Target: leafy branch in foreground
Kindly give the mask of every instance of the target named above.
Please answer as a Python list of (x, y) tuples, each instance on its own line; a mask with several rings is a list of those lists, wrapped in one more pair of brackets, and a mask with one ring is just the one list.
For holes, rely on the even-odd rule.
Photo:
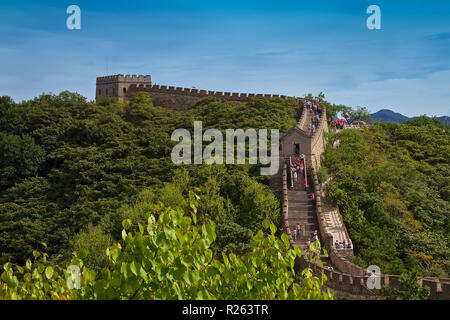
[(220, 256), (210, 248), (216, 237), (214, 221), (208, 220), (201, 225), (197, 223), (197, 210), (199, 197), (191, 191), (189, 198), (190, 214), (185, 213), (182, 209), (166, 207), (160, 203), (149, 207), (150, 215), (146, 227), (127, 219), (123, 221), (122, 240), (106, 249), (109, 264), (98, 273), (85, 266), (83, 259), (89, 254), (84, 250), (74, 253), (70, 265), (79, 268), (79, 288), (74, 290), (69, 289), (72, 276), (64, 267), (48, 265), (46, 253), (34, 252), (34, 262), (28, 260), (25, 267), (6, 263), (0, 281), (0, 299), (167, 299), (334, 299), (333, 291), (321, 292), (326, 279), (324, 274), (321, 279), (313, 276), (311, 269), (306, 269), (301, 273), (303, 285), (297, 284), (294, 267), (295, 259), (301, 256), (301, 248), (291, 248), (287, 235), (282, 234), (281, 239), (276, 236), (276, 226), (267, 220), (263, 221), (263, 228), (253, 238), (253, 251), (241, 257), (225, 251)]

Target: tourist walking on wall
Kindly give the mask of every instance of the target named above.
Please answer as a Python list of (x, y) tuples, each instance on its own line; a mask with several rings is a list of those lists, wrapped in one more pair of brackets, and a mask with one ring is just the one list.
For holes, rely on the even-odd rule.
[(296, 239), (300, 239), (301, 235), (301, 228), (299, 223), (297, 223), (296, 227), (296, 231), (295, 236), (296, 234)]
[(307, 189), (307, 184), (306, 179), (303, 179), (303, 184), (305, 192)]
[(318, 239), (318, 234), (316, 229), (314, 232), (313, 239), (313, 241), (317, 241)]
[(297, 171), (294, 171), (294, 182), (297, 183), (298, 176), (297, 175)]

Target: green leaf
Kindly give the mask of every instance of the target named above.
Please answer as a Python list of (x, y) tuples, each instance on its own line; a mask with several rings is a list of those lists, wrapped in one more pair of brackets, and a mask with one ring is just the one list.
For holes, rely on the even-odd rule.
[(287, 248), (289, 248), (290, 244), (289, 239), (287, 235), (288, 234), (283, 233), (281, 236), (281, 240), (282, 240), (286, 247)]
[(184, 266), (188, 268), (190, 268), (192, 265), (193, 267), (194, 261), (193, 257), (189, 255), (190, 256), (182, 257), (181, 256), (181, 261)]
[(84, 259), (88, 256), (89, 252), (87, 249), (81, 249), (78, 254), (78, 256), (80, 259)]
[(178, 281), (180, 281), (184, 279), (185, 269), (183, 268), (180, 268), (173, 270), (173, 278)]
[(130, 265), (130, 269), (132, 273), (136, 276), (138, 275), (138, 271), (135, 263), (134, 260)]
[(139, 271), (139, 273), (140, 277), (146, 281), (147, 281), (148, 277), (147, 274), (143, 268), (141, 267)]
[(43, 264), (39, 263), (37, 269), (37, 271), (41, 274), (44, 272), (45, 268)]
[(320, 252), (321, 244), (320, 246), (320, 242), (321, 241), (317, 240), (315, 241), (310, 244), (310, 248), (311, 252), (318, 253)]
[(272, 234), (275, 234), (276, 230), (276, 226), (272, 223), (270, 225), (270, 229)]
[(122, 221), (122, 225), (125, 230), (128, 230), (132, 225), (132, 221), (130, 219), (126, 219)]
[(107, 280), (111, 280), (111, 273), (109, 269), (107, 268), (103, 268), (102, 271), (102, 276)]
[(33, 257), (37, 259), (41, 254), (39, 254), (41, 253), (36, 250), (34, 250), (33, 253)]
[(124, 261), (121, 266), (121, 267), (120, 271), (126, 280), (128, 277), (128, 273), (127, 269), (128, 267), (126, 263)]
[(218, 274), (219, 272), (215, 267), (211, 266), (207, 269), (206, 274), (208, 278), (211, 278)]
[(16, 266), (16, 267), (21, 275), (22, 274), (24, 273), (24, 268), (20, 266)]
[(54, 273), (54, 271), (52, 267), (50, 266), (48, 266), (45, 270), (45, 274), (47, 278), (47, 279), (51, 279)]

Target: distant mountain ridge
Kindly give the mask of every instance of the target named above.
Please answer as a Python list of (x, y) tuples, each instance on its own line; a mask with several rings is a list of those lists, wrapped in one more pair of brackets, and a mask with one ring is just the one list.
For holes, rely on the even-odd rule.
[[(379, 111), (370, 115), (374, 121), (384, 121), (396, 123), (402, 123), (409, 120), (413, 120), (419, 117), (415, 116), (417, 117), (408, 117), (401, 114), (388, 109), (383, 109)], [(448, 118), (450, 117), (447, 116), (438, 117), (442, 124), (449, 124)]]

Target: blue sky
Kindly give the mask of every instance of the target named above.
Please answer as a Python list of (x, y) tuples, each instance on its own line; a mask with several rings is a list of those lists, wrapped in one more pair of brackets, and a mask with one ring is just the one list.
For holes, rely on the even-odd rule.
[[(0, 95), (8, 95), (17, 101), (32, 98), (44, 92), (75, 91), (93, 100), (95, 93), (95, 77), (108, 74), (150, 74), (154, 83), (212, 90), (257, 93), (271, 93), (301, 96), (309, 92), (316, 93), (323, 91), (329, 101), (353, 106), (366, 106), (372, 113), (386, 107), (408, 116), (423, 114), (434, 115), (450, 115), (450, 1), (385, 0), (255, 1), (214, 0), (202, 1), (105, 1), (83, 0), (61, 1), (17, 1), (1, 0), (0, 8)], [(81, 7), (82, 29), (69, 31), (66, 27), (66, 9), (71, 3)], [(381, 9), (381, 30), (368, 30), (366, 26), (366, 7), (376, 3)]]

